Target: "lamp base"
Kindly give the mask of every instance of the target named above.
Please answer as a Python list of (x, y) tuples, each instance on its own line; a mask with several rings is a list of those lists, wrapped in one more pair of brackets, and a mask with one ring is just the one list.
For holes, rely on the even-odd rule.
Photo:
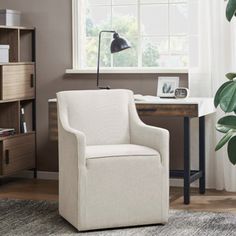
[(102, 86), (98, 86), (98, 89), (107, 89), (107, 90), (111, 89), (110, 86), (105, 86), (107, 87)]

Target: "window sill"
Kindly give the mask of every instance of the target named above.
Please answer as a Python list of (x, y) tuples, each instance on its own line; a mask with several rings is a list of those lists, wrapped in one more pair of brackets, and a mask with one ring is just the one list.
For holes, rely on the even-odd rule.
[[(173, 68), (155, 69), (149, 68), (137, 69), (123, 68), (121, 69), (100, 69), (100, 73), (103, 74), (149, 74), (147, 73), (151, 74), (155, 73), (156, 74), (186, 74), (188, 73), (188, 69), (186, 68)], [(67, 69), (65, 73), (68, 74), (95, 74), (97, 73), (96, 69)]]

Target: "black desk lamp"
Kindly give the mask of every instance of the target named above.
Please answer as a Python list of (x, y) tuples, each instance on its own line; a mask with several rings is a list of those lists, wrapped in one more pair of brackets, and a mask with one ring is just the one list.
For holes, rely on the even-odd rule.
[(114, 53), (119, 52), (123, 50), (127, 49), (131, 47), (127, 40), (119, 36), (119, 34), (115, 31), (109, 31), (103, 30), (105, 31), (100, 31), (99, 36), (98, 54), (97, 69), (97, 88), (102, 89), (110, 89), (110, 86), (102, 87), (104, 86), (99, 86), (100, 74), (100, 53), (101, 37), (102, 33), (113, 33), (113, 40), (111, 43), (110, 49), (111, 53)]

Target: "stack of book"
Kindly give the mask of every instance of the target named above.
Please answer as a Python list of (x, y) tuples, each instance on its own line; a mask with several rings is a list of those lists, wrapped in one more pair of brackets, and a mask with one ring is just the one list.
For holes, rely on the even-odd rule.
[(13, 128), (0, 128), (0, 137), (3, 137), (13, 135), (15, 134), (15, 129)]

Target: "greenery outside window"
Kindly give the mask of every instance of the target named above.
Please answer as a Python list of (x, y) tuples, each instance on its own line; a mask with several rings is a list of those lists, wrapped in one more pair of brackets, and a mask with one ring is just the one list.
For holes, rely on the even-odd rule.
[(97, 59), (98, 35), (101, 30), (114, 30), (127, 39), (131, 43), (132, 48), (122, 53), (112, 54), (108, 51), (112, 35), (111, 34), (103, 35), (101, 47), (101, 68), (118, 70), (126, 68), (133, 69), (163, 69), (168, 68), (179, 69), (188, 68), (188, 0), (73, 0), (73, 69), (96, 69)]

